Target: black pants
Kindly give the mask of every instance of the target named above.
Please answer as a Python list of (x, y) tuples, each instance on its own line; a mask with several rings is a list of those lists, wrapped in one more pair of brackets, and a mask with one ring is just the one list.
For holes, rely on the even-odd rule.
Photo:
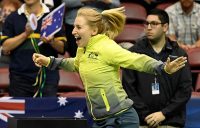
[[(34, 82), (35, 84), (35, 79), (33, 79), (26, 77), (17, 75), (13, 73), (10, 73), (10, 81), (9, 92), (9, 96), (16, 97), (33, 97), (35, 93), (36, 92), (38, 87), (33, 86)], [(57, 95), (57, 85), (55, 84), (48, 84), (48, 85), (46, 84), (43, 89), (42, 94), (43, 97), (56, 97)]]

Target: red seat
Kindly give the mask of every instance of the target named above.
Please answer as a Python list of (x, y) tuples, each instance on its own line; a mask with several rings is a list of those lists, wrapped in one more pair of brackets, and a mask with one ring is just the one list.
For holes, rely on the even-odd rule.
[(115, 40), (117, 43), (128, 42), (134, 43), (135, 41), (136, 40), (140, 37), (144, 35), (144, 27), (143, 25), (133, 24), (126, 24), (123, 31), (115, 38)]
[(195, 87), (195, 92), (200, 92), (200, 73), (198, 73), (198, 74)]
[(188, 58), (192, 74), (192, 79), (193, 83), (194, 91), (198, 91), (196, 90), (200, 91), (200, 79), (199, 81), (200, 77), (199, 79), (200, 75), (199, 77), (200, 71), (200, 48), (196, 48), (188, 50), (187, 49)]
[(84, 88), (82, 82), (78, 73), (74, 72), (68, 72), (61, 70), (59, 71), (60, 75), (59, 87), (58, 85), (59, 92), (60, 91), (84, 91)]
[(9, 84), (9, 72), (8, 68), (0, 68), (0, 88), (3, 89), (7, 88)]
[(187, 51), (188, 55), (188, 57), (189, 63), (193, 72), (200, 72), (200, 48), (195, 48)]
[[(81, 80), (78, 73), (72, 72), (66, 72), (62, 70), (59, 71), (60, 75), (60, 79), (58, 89), (60, 90), (58, 91), (63, 91), (67, 92), (72, 91), (84, 91), (84, 88)], [(0, 68), (0, 97), (6, 95), (4, 94), (8, 95), (7, 94), (9, 83), (9, 73), (8, 68)]]
[(8, 68), (4, 67), (6, 68), (0, 68), (0, 97), (5, 96), (9, 95), (8, 94), (9, 79), (9, 72)]
[(200, 92), (192, 92), (192, 96), (190, 97), (195, 98), (199, 98), (200, 96)]
[(127, 23), (143, 23), (146, 19), (147, 13), (145, 9), (142, 5), (135, 3), (123, 3), (122, 1), (121, 5), (125, 7), (125, 13), (127, 17), (126, 18)]
[(157, 9), (160, 9), (165, 10), (165, 9), (175, 3), (173, 2), (168, 2), (164, 3), (161, 3), (156, 6)]

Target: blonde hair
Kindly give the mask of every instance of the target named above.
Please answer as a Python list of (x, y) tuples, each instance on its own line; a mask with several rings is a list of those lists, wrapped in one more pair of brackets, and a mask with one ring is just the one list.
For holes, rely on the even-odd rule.
[(88, 21), (88, 25), (92, 27), (97, 27), (98, 29), (98, 33), (96, 34), (104, 34), (108, 36), (109, 38), (113, 39), (123, 30), (125, 23), (126, 15), (125, 17), (124, 11), (125, 13), (124, 7), (117, 8), (113, 9), (106, 10), (101, 13), (96, 10), (97, 9), (85, 7), (78, 10), (77, 16), (84, 16), (87, 20)]

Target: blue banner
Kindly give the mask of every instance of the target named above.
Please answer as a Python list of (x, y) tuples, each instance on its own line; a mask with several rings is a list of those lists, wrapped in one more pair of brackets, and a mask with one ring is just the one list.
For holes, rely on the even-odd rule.
[(64, 97), (46, 98), (17, 98), (7, 97), (4, 97), (0, 98), (0, 128), (7, 128), (7, 125), (8, 117), (61, 117), (72, 118), (83, 119), (87, 119), (89, 125), (93, 124), (92, 123), (92, 119), (89, 117), (86, 104), (85, 98), (68, 98)]

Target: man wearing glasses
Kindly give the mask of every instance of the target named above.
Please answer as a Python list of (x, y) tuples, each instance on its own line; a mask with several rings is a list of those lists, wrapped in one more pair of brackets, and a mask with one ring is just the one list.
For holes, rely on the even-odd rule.
[[(122, 80), (124, 88), (129, 96), (134, 102), (133, 106), (139, 114), (141, 128), (146, 128), (150, 127), (155, 128), (171, 128), (184, 127), (185, 123), (186, 113), (186, 102), (190, 99), (192, 88), (192, 80), (188, 62), (186, 66), (179, 71), (171, 75), (164, 74), (160, 76), (156, 75), (157, 74), (152, 75), (145, 73), (135, 71), (126, 69), (123, 70)], [(187, 56), (186, 52), (179, 47), (177, 43), (167, 38), (166, 33), (168, 29), (169, 23), (169, 18), (166, 12), (163, 10), (153, 9), (148, 15), (144, 24), (146, 36), (138, 40), (134, 46), (130, 48), (130, 51), (148, 55), (158, 60), (165, 62), (169, 59), (171, 60), (176, 58), (180, 56)]]

